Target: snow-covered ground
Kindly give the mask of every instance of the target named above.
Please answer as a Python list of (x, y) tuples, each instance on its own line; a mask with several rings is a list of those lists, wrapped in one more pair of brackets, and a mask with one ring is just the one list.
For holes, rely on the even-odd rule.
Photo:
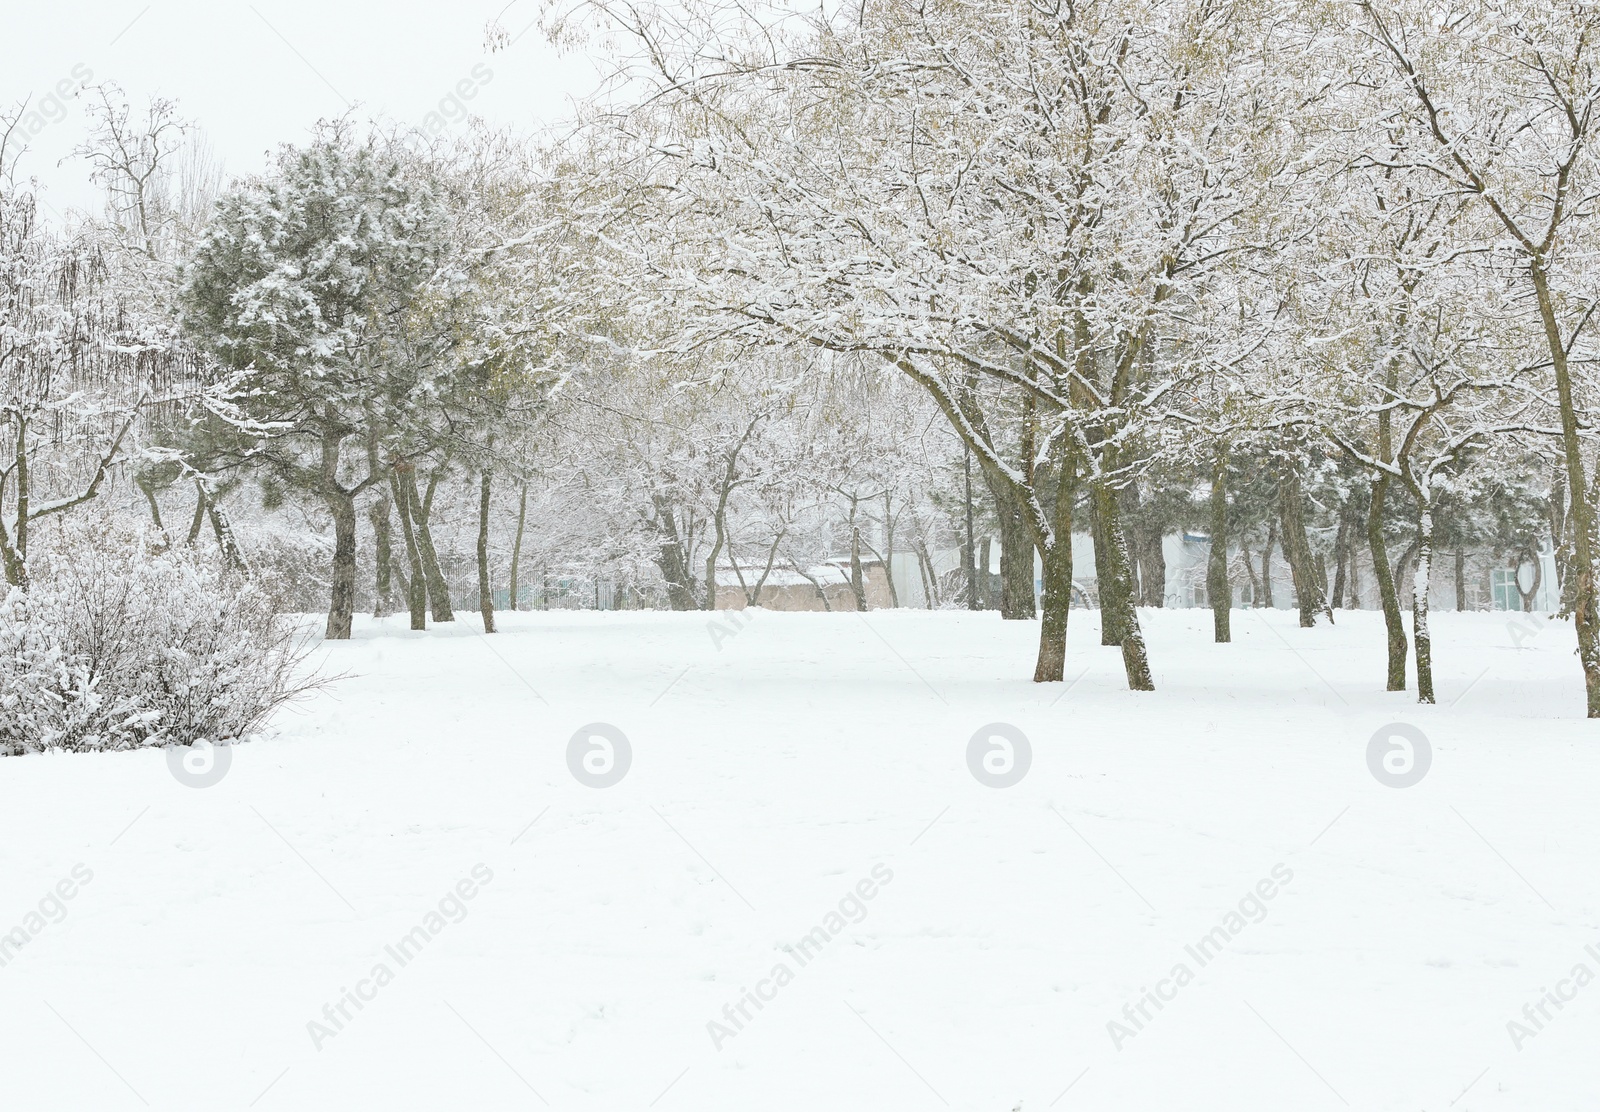
[[(0, 967), (0, 1107), (7, 1109), (337, 1109), (984, 1110), (1592, 1110), (1600, 1101), (1594, 1047), (1600, 1032), (1600, 969), (1600, 726), (1585, 722), (1570, 626), (1502, 614), (1435, 614), (1439, 706), (1384, 692), (1378, 615), (1342, 613), (1336, 628), (1298, 629), (1290, 612), (1235, 612), (1235, 644), (1211, 645), (1208, 611), (1144, 612), (1159, 691), (1130, 695), (1090, 613), (1073, 613), (1067, 686), (1029, 684), (1036, 626), (976, 613), (762, 614), (713, 634), (703, 613), (502, 614), (503, 632), (485, 639), (471, 616), (421, 635), (371, 621), (318, 657), (344, 679), (278, 719), (275, 735), (239, 749), (212, 787), (181, 784), (162, 751), (0, 760), (0, 932), (27, 939)], [(1388, 787), (1368, 766), (1374, 731), (1396, 721), (1423, 731), (1433, 759), (1413, 787)], [(589, 722), (621, 730), (633, 760), (612, 787), (585, 786), (569, 769), (569, 738)], [(969, 768), (969, 739), (991, 722), (1021, 730), (1033, 760), (1014, 786), (986, 787)], [(975, 755), (1007, 778), (1004, 748), (981, 737)], [(591, 740), (573, 753), (607, 778), (605, 746)]]

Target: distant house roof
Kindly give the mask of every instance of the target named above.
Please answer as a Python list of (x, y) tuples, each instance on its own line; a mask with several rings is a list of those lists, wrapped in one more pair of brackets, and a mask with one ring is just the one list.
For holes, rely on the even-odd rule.
[[(740, 586), (740, 573), (746, 585), (752, 585), (760, 579), (765, 566), (764, 562), (739, 563), (737, 573), (732, 562), (720, 562), (716, 568), (717, 586)], [(849, 583), (850, 577), (850, 557), (833, 558), (806, 567), (805, 572), (818, 583), (827, 584)], [(765, 580), (765, 585), (777, 587), (796, 586), (810, 586), (810, 581), (791, 567), (775, 564)], [(869, 568), (882, 565), (877, 559), (862, 559), (861, 564), (864, 572)]]

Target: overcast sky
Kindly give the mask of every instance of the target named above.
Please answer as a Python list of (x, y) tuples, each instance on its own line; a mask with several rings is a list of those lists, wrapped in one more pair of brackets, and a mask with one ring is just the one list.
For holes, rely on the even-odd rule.
[[(558, 55), (534, 25), (539, 0), (428, 2), (398, 0), (66, 0), (60, 3), (7, 3), (0, 35), (0, 103), (10, 107), (29, 97), (51, 121), (32, 140), (24, 171), (46, 184), (45, 200), (58, 211), (98, 204), (80, 160), (61, 162), (84, 135), (83, 102), (66, 98), (64, 110), (46, 101), (60, 84), (74, 85), (87, 71), (95, 82), (111, 80), (122, 86), (137, 107), (151, 94), (177, 99), (182, 114), (200, 124), (229, 175), (257, 171), (277, 144), (302, 140), (317, 118), (338, 116), (354, 105), (362, 117), (376, 115), (419, 125), (466, 80), (474, 93), (467, 107), (491, 122), (530, 130), (566, 114), (570, 101), (591, 92), (599, 77), (587, 58)], [(521, 35), (510, 48), (489, 56), (484, 49), (485, 26), (498, 16), (512, 36)]]

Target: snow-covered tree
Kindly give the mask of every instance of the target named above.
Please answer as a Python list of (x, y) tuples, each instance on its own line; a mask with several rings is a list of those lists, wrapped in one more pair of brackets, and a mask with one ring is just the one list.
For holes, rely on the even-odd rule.
[(239, 420), (233, 459), (267, 469), (270, 480), (319, 498), (334, 523), (335, 541), (327, 637), (348, 638), (355, 601), (357, 497), (389, 477), (364, 448), (405, 428), (417, 397), (438, 393), (438, 378), (451, 368), (450, 341), (427, 327), (423, 301), (445, 260), (445, 224), (436, 196), (408, 170), (408, 158), (371, 137), (357, 141), (347, 123), (326, 125), (308, 147), (284, 149), (273, 172), (240, 184), (224, 196), (186, 268), (182, 299), (190, 333), (239, 378), (233, 400)]
[(20, 113), (0, 114), (0, 556), (8, 585), (27, 585), (29, 545), (36, 523), (93, 501), (131, 450), (130, 436), (147, 406), (189, 395), (198, 385), (194, 365), (175, 339), (172, 327), (119, 278), (97, 237), (90, 231), (48, 227), (40, 221), (35, 187), (19, 178), (18, 164), (24, 153), (13, 139)]
[(1567, 526), (1571, 532), (1572, 607), (1590, 717), (1600, 717), (1600, 614), (1596, 598), (1596, 518), (1585, 429), (1592, 426), (1593, 377), (1586, 372), (1594, 339), (1588, 325), (1599, 298), (1591, 258), (1600, 219), (1595, 210), (1600, 66), (1592, 47), (1600, 26), (1600, 10), (1581, 3), (1540, 4), (1510, 0), (1445, 12), (1426, 0), (1379, 4), (1359, 0), (1360, 24), (1387, 79), (1372, 91), (1373, 111), (1394, 120), (1395, 136), (1385, 161), (1437, 198), (1463, 201), (1475, 224), (1474, 244), (1522, 297), (1532, 365), (1548, 366), (1566, 474)]
[(1137, 474), (1181, 384), (1249, 338), (1250, 324), (1194, 335), (1196, 311), (1234, 255), (1266, 248), (1259, 210), (1276, 202), (1285, 144), (1263, 49), (1271, 19), (1249, 8), (1198, 3), (987, 5), (879, 4), (801, 29), (753, 26), (732, 8), (692, 4), (679, 19), (601, 2), (600, 18), (633, 34), (654, 66), (658, 94), (618, 122), (625, 171), (662, 204), (640, 252), (645, 270), (703, 309), (699, 328), (875, 356), (928, 391), (991, 480), (1015, 502), (1046, 567), (1038, 680), (1060, 680), (1071, 578), (1071, 508), (1080, 483), (1087, 491), (1100, 545), (1100, 592), (1133, 688), (1151, 687), (1117, 491)]

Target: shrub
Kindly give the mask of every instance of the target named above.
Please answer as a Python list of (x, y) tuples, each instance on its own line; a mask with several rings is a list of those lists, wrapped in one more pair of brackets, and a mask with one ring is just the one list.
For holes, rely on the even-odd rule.
[(0, 755), (49, 749), (96, 750), (245, 740), (262, 726), (272, 711), (321, 682), (303, 665), (312, 643), (259, 585), (181, 548), (153, 549), (142, 536), (103, 530), (96, 535), (63, 533), (54, 550), (34, 563), (29, 589), (11, 589), (0, 608)]

